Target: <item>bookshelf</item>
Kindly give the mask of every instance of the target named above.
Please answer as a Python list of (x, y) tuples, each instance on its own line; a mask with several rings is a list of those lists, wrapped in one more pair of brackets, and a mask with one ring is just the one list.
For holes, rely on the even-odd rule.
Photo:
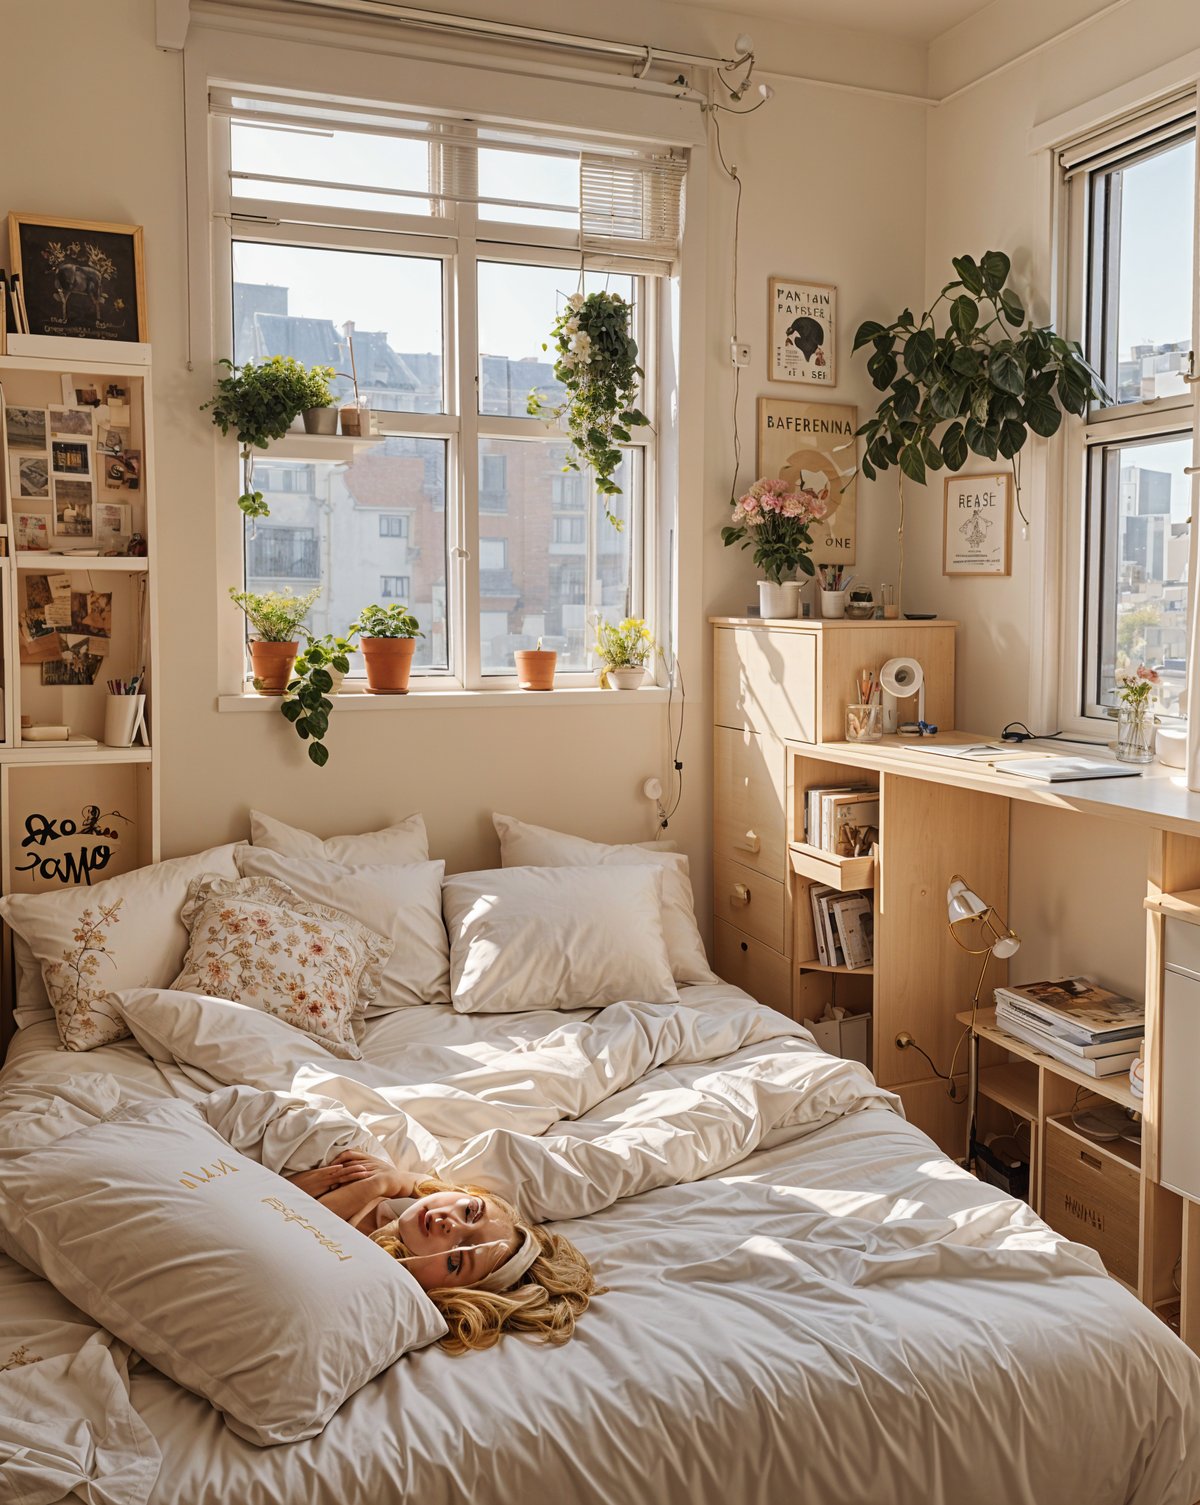
[[(158, 709), (154, 692), (157, 648), (156, 549), (152, 364), (149, 345), (10, 335), (0, 362), (0, 491), (7, 552), (0, 565), (0, 889), (36, 893), (63, 884), (89, 883), (159, 859)], [(128, 530), (103, 536), (55, 532), (55, 438), (86, 447), (86, 470), (59, 479), (85, 480), (90, 488), (91, 527), (121, 519)], [(37, 606), (51, 581), (60, 609), (69, 589), (71, 624), (64, 637), (88, 647), (46, 674), (35, 652), (45, 639), (21, 634), (26, 611)], [(144, 668), (146, 740), (131, 747), (103, 745), (108, 679), (131, 679)], [(85, 741), (21, 742), (22, 716), (39, 725), (66, 725)], [(18, 548), (18, 513), (44, 515), (48, 548)], [(51, 418), (51, 409), (80, 408), (77, 392), (102, 399), (89, 419)], [(37, 419), (7, 421), (13, 408), (47, 415), (39, 448)], [(45, 638), (57, 637), (62, 622), (45, 612), (40, 625)], [(21, 459), (45, 462), (48, 483), (37, 486), (37, 463), (22, 475)], [(121, 554), (135, 533), (144, 541), (145, 554)], [(4, 987), (12, 974), (4, 935)]]

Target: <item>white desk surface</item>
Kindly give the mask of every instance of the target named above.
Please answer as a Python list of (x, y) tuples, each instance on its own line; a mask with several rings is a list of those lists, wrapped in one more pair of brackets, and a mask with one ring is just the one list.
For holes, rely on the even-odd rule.
[[(1144, 765), (1136, 777), (1084, 780), (1052, 784), (1023, 779), (982, 764), (936, 756), (936, 747), (995, 742), (1000, 738), (959, 732), (947, 732), (925, 739), (905, 734), (886, 737), (875, 743), (830, 742), (813, 744), (789, 742), (790, 750), (804, 756), (998, 795), (1053, 808), (1066, 809), (1192, 836), (1200, 836), (1200, 793), (1187, 790), (1185, 771), (1155, 763)], [(1023, 744), (1024, 750), (1042, 756), (1080, 756), (1110, 761), (1114, 755), (1103, 747), (1093, 748), (1052, 741), (1036, 741)], [(921, 741), (930, 751), (910, 750)]]

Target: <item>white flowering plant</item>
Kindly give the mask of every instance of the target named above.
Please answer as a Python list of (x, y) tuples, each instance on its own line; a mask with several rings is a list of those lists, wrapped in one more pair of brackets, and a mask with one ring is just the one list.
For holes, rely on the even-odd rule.
[(551, 331), (555, 353), (554, 376), (566, 390), (563, 401), (551, 407), (536, 389), (529, 394), (526, 411), (532, 416), (565, 422), (571, 446), (564, 469), (578, 471), (590, 466), (610, 524), (620, 532), (624, 521), (614, 514), (607, 498), (622, 494), (613, 477), (622, 460), (620, 445), (630, 443), (632, 427), (647, 426), (650, 420), (636, 407), (639, 379), (644, 374), (638, 363), (638, 346), (630, 331), (632, 306), (618, 295), (599, 292), (587, 295), (577, 293), (568, 298)]
[(756, 481), (747, 493), (733, 503), (733, 522), (721, 530), (724, 544), (752, 548), (754, 561), (768, 581), (778, 585), (798, 568), (809, 577), (813, 575), (811, 523), (824, 519), (829, 510), (830, 494), (828, 480), (819, 490), (778, 478), (764, 478)]

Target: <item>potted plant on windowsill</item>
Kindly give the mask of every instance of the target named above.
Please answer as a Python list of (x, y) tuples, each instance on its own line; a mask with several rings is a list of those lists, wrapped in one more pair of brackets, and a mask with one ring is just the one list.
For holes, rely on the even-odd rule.
[(256, 636), (250, 643), (254, 687), (260, 694), (282, 696), (286, 691), (299, 650), (298, 629), (320, 593), (320, 586), (298, 598), (289, 591), (260, 593), (240, 592), (230, 586), (229, 597), (244, 613)]
[(519, 685), (522, 690), (535, 691), (553, 691), (557, 656), (556, 651), (543, 649), (540, 636), (535, 649), (513, 650)]
[(240, 445), (243, 470), (243, 491), (237, 504), (248, 517), (266, 517), (270, 510), (262, 495), (253, 485), (254, 450), (267, 448), (270, 441), (284, 437), (297, 415), (315, 412), (332, 414), (333, 426), (316, 432), (336, 432), (337, 415), (329, 385), (336, 373), (331, 366), (306, 367), (290, 357), (275, 356), (258, 363), (250, 361), (239, 367), (227, 359), (217, 363), (230, 373), (218, 380), (214, 396), (201, 410), (211, 410), (213, 424), (226, 435), (233, 431)]
[(600, 686), (619, 690), (636, 690), (644, 683), (647, 666), (657, 647), (654, 638), (643, 619), (628, 618), (617, 624), (601, 619), (597, 621), (595, 651), (603, 666), (600, 678)]
[(317, 767), (324, 767), (330, 755), (324, 741), (333, 704), (329, 697), (337, 693), (349, 669), (349, 655), (356, 650), (349, 639), (328, 635), (317, 637), (309, 635), (304, 649), (296, 658), (293, 674), (287, 685), (281, 707), (282, 714), (307, 744), (307, 756)]
[(374, 604), (363, 608), (356, 622), (351, 625), (350, 632), (359, 636), (370, 693), (380, 694), (406, 694), (408, 689), (416, 638), (423, 636), (416, 617), (401, 603), (386, 607)]

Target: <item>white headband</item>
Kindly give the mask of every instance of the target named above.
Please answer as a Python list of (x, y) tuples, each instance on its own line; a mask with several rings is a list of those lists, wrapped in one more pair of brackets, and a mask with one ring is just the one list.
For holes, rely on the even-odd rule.
[(499, 1294), (514, 1287), (529, 1270), (542, 1251), (531, 1229), (525, 1228), (522, 1233), (522, 1240), (516, 1251), (504, 1262), (482, 1280), (475, 1283), (474, 1288)]

